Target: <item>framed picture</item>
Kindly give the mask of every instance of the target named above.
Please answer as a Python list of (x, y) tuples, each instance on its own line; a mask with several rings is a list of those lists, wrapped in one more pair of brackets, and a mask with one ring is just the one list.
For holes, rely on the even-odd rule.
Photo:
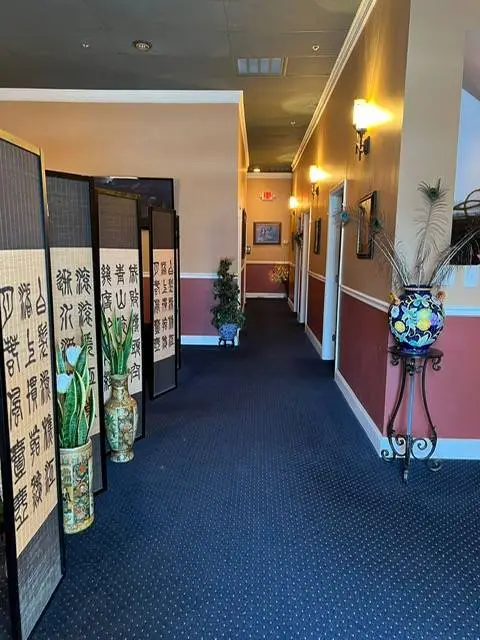
[(281, 222), (254, 222), (253, 237), (254, 237), (253, 244), (260, 244), (277, 245), (281, 244)]
[(319, 218), (315, 220), (314, 227), (314, 245), (313, 250), (315, 254), (319, 254), (320, 253), (321, 241), (321, 218)]
[(371, 235), (372, 224), (376, 216), (376, 192), (374, 191), (360, 200), (357, 206), (358, 210), (357, 248), (356, 249), (357, 258), (364, 259), (373, 259), (373, 243)]

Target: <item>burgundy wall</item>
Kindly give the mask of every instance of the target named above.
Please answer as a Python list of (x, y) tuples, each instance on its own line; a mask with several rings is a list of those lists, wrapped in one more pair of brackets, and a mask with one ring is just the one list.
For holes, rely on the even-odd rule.
[(322, 281), (309, 275), (308, 290), (308, 301), (307, 324), (321, 344), (322, 341), (323, 331), (324, 302), (325, 292), (325, 283)]
[(184, 278), (180, 280), (181, 310), (181, 327), (182, 335), (217, 335), (217, 331), (211, 324), (212, 315), (210, 309), (214, 303), (213, 294), (213, 285), (214, 279), (188, 279)]
[[(480, 359), (480, 342), (478, 338), (480, 330), (480, 317), (447, 317), (445, 329), (435, 346), (444, 352), (441, 371), (436, 372), (429, 369), (427, 373), (427, 398), (431, 415), (439, 437), (454, 438), (480, 438), (479, 400), (478, 381), (478, 363)], [(385, 415), (385, 423), (387, 423), (396, 399), (399, 379), (399, 368), (388, 364)], [(424, 410), (420, 398), (420, 376), (417, 381), (413, 430), (415, 435), (424, 435), (427, 431), (427, 424)], [(406, 401), (398, 419), (398, 425), (406, 425)]]
[(341, 297), (339, 368), (341, 373), (361, 403), (380, 430), (382, 430), (384, 421), (387, 368), (387, 350), (389, 338), (389, 332), (385, 313), (342, 292)]
[(285, 294), (285, 289), (283, 285), (271, 281), (271, 273), (275, 265), (273, 264), (247, 264), (246, 283), (246, 289), (247, 293), (266, 293)]

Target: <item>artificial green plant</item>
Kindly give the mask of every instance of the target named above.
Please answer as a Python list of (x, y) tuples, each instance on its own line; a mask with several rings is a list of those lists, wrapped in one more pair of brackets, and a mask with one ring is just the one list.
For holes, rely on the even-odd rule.
[(133, 324), (135, 315), (132, 309), (125, 331), (122, 318), (116, 315), (114, 310), (110, 324), (102, 308), (101, 319), (102, 351), (105, 357), (108, 361), (111, 375), (126, 375), (128, 371), (127, 365), (132, 346)]
[(216, 279), (213, 288), (214, 297), (216, 304), (211, 307), (212, 316), (212, 323), (217, 329), (226, 324), (234, 324), (241, 328), (244, 322), (244, 316), (241, 310), (240, 299), (240, 290), (234, 276), (230, 271), (232, 260), (228, 258), (222, 258), (220, 261)]
[(58, 344), (56, 348), (57, 388), (57, 402), (59, 418), (59, 439), (61, 448), (74, 448), (82, 446), (87, 443), (90, 431), (95, 418), (95, 398), (91, 385), (91, 381), (88, 363), (88, 346), (84, 340), (81, 346), (68, 346), (63, 353)]

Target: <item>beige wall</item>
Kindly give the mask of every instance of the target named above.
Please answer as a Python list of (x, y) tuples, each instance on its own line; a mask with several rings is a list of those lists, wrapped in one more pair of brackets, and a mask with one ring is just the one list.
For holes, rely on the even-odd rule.
[(238, 130), (239, 104), (190, 104), (186, 105), (158, 104), (129, 105), (123, 104), (0, 102), (0, 127), (41, 147), (45, 153), (47, 168), (96, 176), (115, 175), (174, 178), (176, 186), (176, 207), (181, 219), (181, 272), (216, 272), (219, 257), (227, 255), (238, 258)]
[[(413, 214), (422, 204), (416, 187), (420, 181), (433, 181), (440, 177), (449, 190), (448, 203), (445, 213), (446, 226), (442, 244), (447, 245), (450, 240), (452, 211), (454, 192), (466, 36), (469, 30), (480, 30), (480, 2), (476, 0), (412, 0), (405, 97), (404, 129), (400, 162), (400, 173), (396, 235), (406, 248), (411, 263), (415, 241), (416, 228), (412, 221)], [(447, 304), (462, 306), (480, 306), (480, 287), (464, 288), (462, 276), (456, 278), (456, 285), (448, 291)]]
[[(247, 262), (263, 261), (268, 262), (280, 262), (289, 260), (290, 228), (290, 220), (289, 201), (292, 191), (292, 180), (290, 175), (280, 178), (269, 178), (267, 174), (258, 174), (259, 178), (253, 174), (247, 179), (247, 245), (251, 246), (251, 254), (247, 256)], [(282, 245), (254, 245), (253, 240), (253, 228), (254, 222), (282, 222)], [(263, 191), (272, 191), (275, 197), (274, 201), (261, 201), (260, 196)]]
[[(393, 229), (397, 202), (398, 174), (401, 140), (410, 0), (379, 0), (345, 67), (318, 125), (295, 171), (294, 192), (304, 208), (312, 204), (312, 219), (323, 217), (322, 229), (321, 254), (310, 254), (310, 269), (319, 274), (325, 274), (328, 195), (330, 190), (344, 179), (348, 180), (347, 205), (351, 206), (370, 191), (376, 190), (378, 195), (378, 210), (388, 227)], [(355, 250), (356, 230), (352, 224), (345, 228), (345, 243), (343, 283), (352, 288), (386, 300), (390, 289), (391, 279), (388, 271), (380, 270), (377, 260), (368, 261), (356, 259)], [(364, 98), (376, 103), (391, 113), (390, 122), (371, 130), (371, 153), (359, 162), (355, 154), (356, 135), (352, 125), (352, 111), (354, 98)], [(330, 174), (329, 180), (322, 183), (320, 197), (313, 202), (308, 176), (310, 164), (319, 165)]]

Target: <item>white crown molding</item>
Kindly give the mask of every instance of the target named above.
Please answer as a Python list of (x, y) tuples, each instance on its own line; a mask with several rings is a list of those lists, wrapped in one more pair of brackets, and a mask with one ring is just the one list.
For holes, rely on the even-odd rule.
[(289, 265), (289, 261), (272, 261), (252, 260), (247, 260), (246, 264), (249, 265), (282, 265), (284, 264)]
[(318, 274), (313, 272), (309, 270), (308, 273), (308, 275), (312, 278), (320, 281), (324, 283), (326, 282), (326, 277), (323, 275)]
[(292, 172), (247, 172), (247, 180), (260, 179), (271, 179), (275, 180), (286, 179), (292, 180)]
[(25, 101), (42, 102), (74, 102), (97, 103), (118, 103), (141, 104), (153, 103), (158, 104), (243, 104), (243, 91), (195, 90), (96, 90), (74, 89), (43, 89), (21, 88), (0, 88), (0, 101), (10, 101), (21, 102)]
[(294, 157), (292, 164), (292, 169), (295, 170), (308, 143), (319, 121), (328, 102), (357, 42), (366, 25), (372, 11), (376, 4), (377, 0), (362, 0), (333, 68), (313, 115), (303, 139)]
[(340, 288), (342, 292), (364, 303), (381, 311), (386, 313), (390, 307), (389, 303), (373, 297), (369, 295), (346, 286), (347, 285), (341, 285)]
[(249, 299), (257, 298), (272, 299), (284, 299), (286, 298), (286, 294), (282, 293), (271, 293), (263, 292), (265, 293), (259, 292), (256, 292), (252, 293), (246, 293), (246, 298)]
[(322, 346), (320, 342), (312, 330), (308, 325), (309, 324), (305, 324), (305, 332), (312, 345), (321, 358), (322, 356)]
[(185, 272), (181, 272), (180, 277), (182, 279), (211, 279), (216, 280), (217, 278), (217, 274), (215, 273), (207, 273)]
[(248, 141), (246, 121), (243, 93), (244, 92), (240, 92), (239, 110), (240, 128), (245, 150), (245, 157), (246, 167), (250, 166), (250, 161)]

